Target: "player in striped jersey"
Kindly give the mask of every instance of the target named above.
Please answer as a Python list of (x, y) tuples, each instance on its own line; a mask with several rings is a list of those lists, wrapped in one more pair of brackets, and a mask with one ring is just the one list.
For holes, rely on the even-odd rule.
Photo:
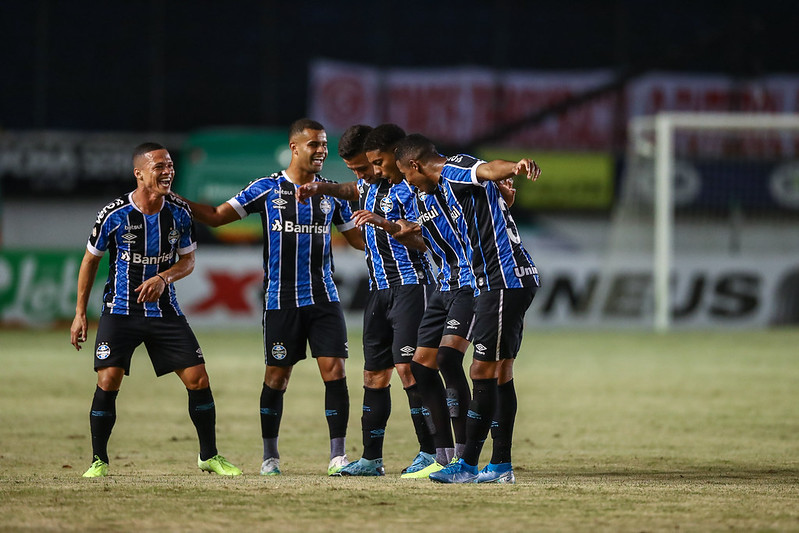
[[(363, 339), (364, 357), (364, 394), (362, 424), (364, 451), (362, 457), (341, 470), (342, 475), (374, 476), (384, 474), (382, 452), (385, 428), (391, 411), (390, 384), (393, 367), (397, 371), (409, 401), (411, 416), (420, 446), (420, 452), (409, 467), (403, 470), (403, 475), (409, 475), (433, 463), (435, 448), (426, 421), (421, 397), (410, 369), (410, 364), (416, 345), (418, 325), (424, 312), (427, 290), (433, 280), (426, 257), (422, 251), (401, 244), (380, 228), (372, 225), (361, 226), (366, 247), (366, 259), (370, 280), (370, 292), (364, 315)], [(356, 176), (356, 181), (338, 184), (314, 182), (300, 187), (300, 199), (323, 193), (358, 202), (360, 209), (376, 213), (393, 220), (401, 217), (399, 203), (392, 200), (392, 183), (399, 181), (399, 187), (409, 190), (394, 166), (394, 176), (385, 174), (367, 160), (365, 148), (393, 154), (393, 144), (405, 136), (405, 131), (393, 124), (385, 124), (373, 129), (364, 125), (356, 125), (346, 129), (339, 142), (339, 155)], [(424, 243), (419, 239), (414, 245), (424, 251)]]
[[(498, 160), (487, 162), (463, 154), (449, 158), (439, 155), (431, 141), (415, 133), (405, 138), (396, 149), (397, 161), (407, 180), (427, 196), (433, 195), (439, 198), (442, 213), (448, 211), (465, 222), (472, 250), (471, 261), (480, 293), (475, 302), (474, 353), (470, 373), (473, 383), (473, 393), (468, 415), (466, 448), (459, 460), (430, 475), (431, 480), (448, 483), (479, 482), (515, 482), (510, 454), (512, 432), (517, 403), (513, 380), (512, 366), (521, 343), (524, 316), (540, 283), (537, 270), (530, 256), (524, 248), (506, 203), (496, 183), (522, 173), (534, 181), (541, 173), (534, 161), (525, 159), (515, 162)], [(482, 445), (493, 424), (494, 451), (490, 463), (478, 474), (477, 465)]]
[[(415, 221), (424, 241), (439, 269), (437, 287), (430, 299), (420, 326), (416, 351), (411, 364), (412, 371), (435, 426), (436, 460), (424, 469), (407, 477), (424, 477), (441, 468), (462, 452), (466, 442), (466, 408), (470, 401), (469, 385), (463, 370), (463, 356), (469, 344), (476, 284), (471, 267), (471, 245), (467, 227), (462, 216), (448, 207), (446, 199), (437, 194), (420, 194), (411, 190), (407, 183), (403, 182), (391, 188), (393, 201), (400, 207), (400, 215), (403, 219)], [(398, 239), (410, 234), (404, 220), (390, 221), (373, 212), (360, 211), (355, 214), (356, 225), (371, 224), (381, 227)], [(374, 166), (396, 176), (394, 182), (403, 178), (393, 153), (374, 153), (368, 150), (367, 155)]]
[(195, 240), (191, 212), (184, 202), (171, 193), (175, 167), (167, 150), (157, 143), (145, 143), (134, 149), (133, 160), (137, 189), (108, 203), (98, 214), (79, 270), (76, 314), (71, 327), (71, 342), (78, 351), (87, 334), (86, 307), (102, 255), (109, 250), (109, 275), (103, 295), (103, 307), (96, 338), (94, 367), (97, 373), (97, 383), (90, 413), (90, 423), (94, 461), (83, 477), (104, 477), (108, 472), (107, 444), (116, 419), (116, 398), (124, 376), (129, 373), (131, 358), (136, 347), (144, 341), (157, 376), (175, 372), (188, 389), (190, 417), (197, 430), (200, 446), (198, 465), (202, 470), (230, 476), (240, 475), (241, 471), (216, 452), (215, 407), (201, 349), (178, 304), (173, 282), (190, 274), (194, 267)]
[(292, 154), (288, 168), (272, 175), (254, 180), (237, 195), (217, 207), (189, 202), (196, 219), (211, 226), (221, 226), (256, 212), (261, 215), (264, 235), (264, 287), (265, 291), (264, 338), (266, 369), (260, 402), (261, 422), (264, 451), (261, 475), (279, 475), (278, 435), (283, 409), (283, 398), (294, 364), (306, 357), (306, 345), (310, 346), (325, 385), (325, 411), (330, 437), (330, 461), (327, 474), (333, 475), (348, 463), (345, 451), (346, 428), (349, 415), (349, 397), (346, 383), (347, 331), (336, 287), (332, 278), (331, 225), (335, 224), (352, 246), (364, 250), (361, 232), (353, 226), (349, 204), (332, 197), (320, 195), (305, 203), (299, 201), (297, 190), (301, 185), (312, 182), (327, 183), (319, 174), (328, 153), (326, 132), (320, 123), (306, 118), (295, 121), (289, 129), (289, 144)]

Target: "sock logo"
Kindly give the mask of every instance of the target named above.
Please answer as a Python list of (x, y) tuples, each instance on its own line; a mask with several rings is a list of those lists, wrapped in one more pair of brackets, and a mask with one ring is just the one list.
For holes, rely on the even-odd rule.
[(96, 353), (96, 357), (101, 360), (107, 359), (110, 356), (111, 352), (110, 348), (107, 343), (101, 343), (97, 346)]

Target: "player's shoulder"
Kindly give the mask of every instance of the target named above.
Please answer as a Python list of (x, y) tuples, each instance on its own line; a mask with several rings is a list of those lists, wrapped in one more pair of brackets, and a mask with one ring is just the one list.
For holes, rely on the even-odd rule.
[(175, 206), (190, 213), (191, 211), (189, 204), (182, 198), (178, 196), (175, 193), (171, 192), (165, 197), (165, 202)]
[(463, 169), (469, 169), (483, 162), (482, 160), (473, 156), (466, 154), (459, 154), (453, 156), (447, 157), (445, 165)]
[(317, 181), (325, 183), (338, 183), (337, 181), (330, 179), (326, 178), (319, 174), (315, 174), (315, 181)]
[(273, 188), (280, 185), (278, 184), (286, 179), (282, 172), (276, 172), (271, 174), (255, 178), (251, 180), (245, 188), (245, 189), (253, 187), (268, 188)]
[(116, 198), (109, 202), (97, 211), (96, 223), (102, 223), (111, 216), (123, 209), (132, 207), (132, 202), (130, 198), (130, 193), (127, 193)]

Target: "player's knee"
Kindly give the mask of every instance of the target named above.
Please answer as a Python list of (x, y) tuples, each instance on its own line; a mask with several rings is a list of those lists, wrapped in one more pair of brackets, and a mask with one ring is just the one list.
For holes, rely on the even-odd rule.
[(391, 369), (382, 369), (384, 370), (372, 371), (364, 371), (364, 386), (373, 389), (381, 389), (389, 386), (392, 374)]

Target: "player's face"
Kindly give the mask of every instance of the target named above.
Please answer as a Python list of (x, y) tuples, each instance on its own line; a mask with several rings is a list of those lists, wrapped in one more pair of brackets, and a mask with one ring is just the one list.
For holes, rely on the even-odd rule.
[(147, 191), (162, 196), (169, 194), (175, 175), (173, 162), (170, 155), (167, 150), (156, 150), (146, 153), (138, 158), (134, 170), (134, 174), (139, 182)]
[(345, 158), (343, 159), (346, 165), (355, 175), (357, 179), (361, 179), (368, 184), (372, 184), (376, 182), (378, 178), (373, 171), (372, 165), (368, 161), (366, 156), (363, 152), (351, 158)]
[(366, 152), (366, 156), (369, 162), (373, 167), (375, 175), (388, 179), (391, 184), (396, 184), (402, 181), (403, 177), (397, 166), (393, 152), (376, 150), (371, 150)]
[(425, 193), (432, 193), (435, 189), (435, 182), (433, 182), (424, 175), (421, 171), (421, 166), (419, 162), (414, 160), (410, 160), (404, 164), (401, 160), (396, 160), (396, 164), (399, 170), (410, 184)]
[(317, 173), (321, 171), (325, 160), (328, 154), (328, 149), (326, 133), (324, 130), (317, 130), (305, 129), (299, 134), (295, 136), (289, 144), (292, 150), (292, 157), (297, 159), (302, 169), (310, 173)]

